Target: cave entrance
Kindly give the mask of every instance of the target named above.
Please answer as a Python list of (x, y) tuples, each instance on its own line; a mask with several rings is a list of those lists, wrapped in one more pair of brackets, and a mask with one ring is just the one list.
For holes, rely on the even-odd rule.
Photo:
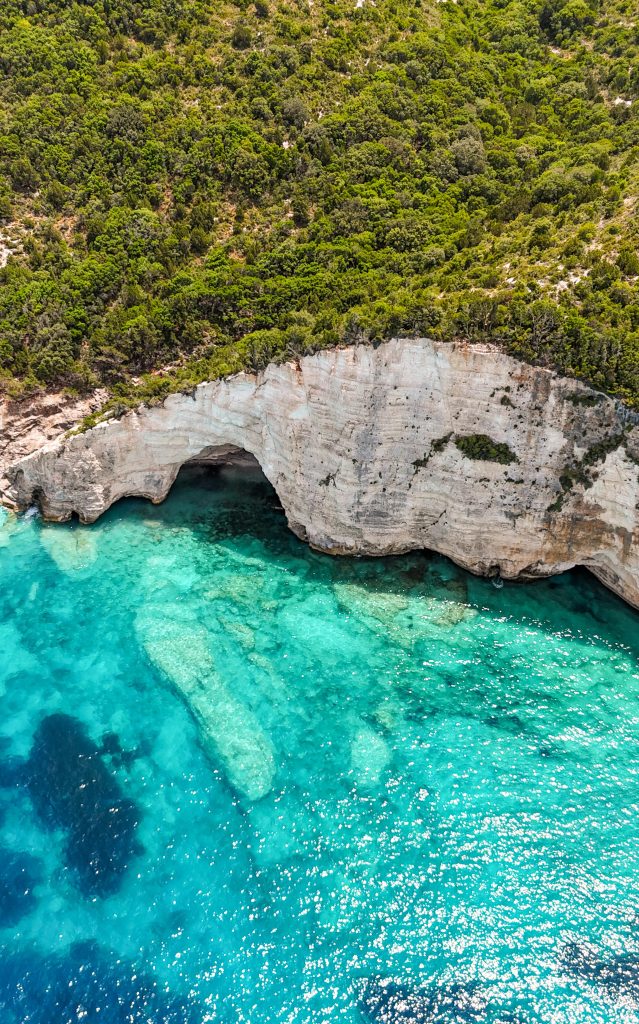
[(265, 475), (257, 458), (250, 452), (231, 444), (223, 444), (206, 448), (183, 464), (176, 479), (177, 486), (198, 484), (208, 490), (236, 490), (243, 488), (267, 496), (279, 506), (279, 500), (274, 489)]
[(278, 496), (255, 457), (245, 450), (229, 444), (207, 448), (183, 464), (173, 485), (171, 497), (183, 510), (187, 508), (197, 519), (205, 524), (210, 538), (218, 540), (247, 535), (272, 543), (273, 537), (283, 533), (290, 537), (286, 522), (286, 517)]

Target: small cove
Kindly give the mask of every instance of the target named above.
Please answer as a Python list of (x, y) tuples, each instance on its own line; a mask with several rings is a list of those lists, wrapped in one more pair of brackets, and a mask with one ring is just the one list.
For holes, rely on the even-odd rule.
[[(0, 525), (0, 695), (0, 851), (4, 889), (0, 896), (0, 1020), (15, 1024), (190, 1022), (481, 1021), (517, 1024), (632, 1023), (639, 1001), (639, 831), (639, 687), (637, 615), (584, 573), (498, 589), (425, 552), (391, 559), (335, 559), (312, 552), (288, 531), (275, 494), (257, 470), (186, 468), (163, 506), (132, 499), (120, 503), (90, 528), (6, 517)], [(62, 734), (68, 757), (55, 758)]]

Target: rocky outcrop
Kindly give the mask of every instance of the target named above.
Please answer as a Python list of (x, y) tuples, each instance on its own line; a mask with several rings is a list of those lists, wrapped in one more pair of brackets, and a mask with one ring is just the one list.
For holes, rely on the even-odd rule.
[(158, 503), (165, 497), (184, 462), (222, 459), (239, 449), (253, 454), (276, 489), (292, 529), (316, 548), (335, 553), (387, 554), (423, 547), (441, 552), (473, 572), (510, 578), (544, 576), (583, 564), (630, 603), (639, 606), (639, 428), (636, 417), (620, 403), (545, 369), (521, 364), (494, 347), (436, 343), (423, 339), (395, 339), (377, 347), (355, 347), (325, 351), (293, 363), (270, 366), (257, 376), (243, 374), (197, 387), (192, 394), (170, 395), (161, 407), (140, 409), (81, 434), (54, 442), (9, 467), (10, 499), (21, 508), (38, 500), (47, 519), (66, 520), (75, 512), (88, 523), (124, 495), (143, 495)]
[(197, 724), (201, 743), (206, 753), (211, 755), (215, 763), (222, 762), (227, 777), (236, 790), (251, 800), (260, 799), (270, 791), (275, 773), (275, 752), (256, 715), (236, 697), (216, 669), (206, 630), (193, 621), (188, 613), (181, 616), (174, 603), (165, 607), (147, 602), (136, 616), (135, 631), (150, 660), (187, 704)]
[(74, 426), (86, 416), (99, 409), (106, 399), (106, 391), (97, 390), (90, 395), (79, 398), (58, 392), (38, 395), (20, 399), (0, 398), (0, 499), (10, 504), (9, 482), (4, 474), (8, 466), (40, 448)]

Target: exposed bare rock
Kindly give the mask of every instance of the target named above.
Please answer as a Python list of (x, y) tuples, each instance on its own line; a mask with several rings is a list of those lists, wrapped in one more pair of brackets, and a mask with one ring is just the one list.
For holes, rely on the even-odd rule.
[(51, 393), (18, 400), (0, 397), (0, 499), (6, 504), (11, 504), (11, 495), (7, 492), (8, 482), (5, 476), (6, 468), (16, 461), (41, 448), (50, 441), (76, 425), (86, 416), (100, 408), (106, 398), (106, 391), (99, 390), (82, 398), (73, 398), (63, 393)]
[(190, 395), (171, 395), (160, 408), (141, 409), (79, 435), (52, 443), (10, 467), (11, 500), (23, 508), (37, 498), (46, 517), (62, 521), (75, 512), (88, 523), (124, 495), (143, 495), (158, 503), (166, 496), (181, 466), (189, 460), (224, 458), (238, 448), (254, 454), (278, 493), (292, 529), (316, 548), (335, 553), (389, 554), (422, 547), (437, 550), (473, 572), (510, 578), (545, 576), (581, 563), (628, 601), (639, 608), (639, 425), (624, 405), (550, 371), (522, 364), (493, 347), (394, 339), (380, 346), (335, 349), (304, 358), (299, 364), (273, 365), (257, 376), (243, 374), (200, 386)]

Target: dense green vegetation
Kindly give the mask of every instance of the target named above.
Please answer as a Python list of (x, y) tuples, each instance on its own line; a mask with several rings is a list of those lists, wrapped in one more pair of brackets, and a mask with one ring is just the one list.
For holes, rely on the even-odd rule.
[(518, 462), (517, 456), (507, 444), (495, 441), (487, 435), (483, 434), (463, 435), (455, 439), (455, 445), (467, 458), (474, 460), (495, 462), (506, 465)]
[(77, 0), (4, 0), (0, 7), (0, 240), (12, 252), (0, 273), (0, 385), (13, 393), (47, 385), (85, 389), (104, 382), (121, 401), (162, 396), (170, 388), (341, 342), (373, 342), (396, 333), (499, 342), (517, 357), (548, 363), (639, 403), (639, 230), (635, 206), (639, 188), (639, 33), (633, 0), (371, 0)]

